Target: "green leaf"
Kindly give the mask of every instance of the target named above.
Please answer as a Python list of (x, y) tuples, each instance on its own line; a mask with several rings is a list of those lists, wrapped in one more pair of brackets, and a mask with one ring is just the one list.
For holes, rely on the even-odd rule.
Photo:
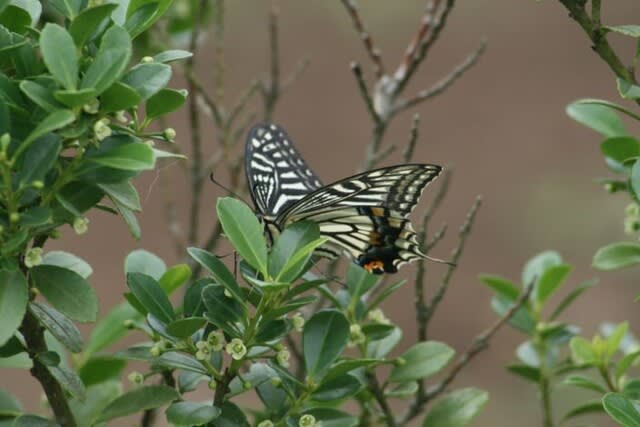
[(125, 222), (128, 228), (130, 233), (135, 239), (139, 240), (141, 236), (141, 230), (136, 218), (134, 212), (129, 209), (118, 202), (112, 198), (111, 199), (115, 206), (117, 211)]
[(89, 8), (82, 11), (70, 24), (69, 31), (77, 47), (82, 47), (86, 42), (102, 25), (109, 17), (117, 5), (112, 3), (108, 3)]
[[(622, 113), (636, 120), (640, 120), (640, 116), (633, 112), (619, 105), (609, 101), (598, 99), (583, 99), (575, 102), (584, 105), (591, 105), (603, 107), (612, 111), (613, 112), (617, 111)], [(618, 135), (604, 135), (607, 136), (620, 136)]]
[(91, 333), (86, 346), (85, 352), (83, 356), (86, 358), (116, 342), (126, 335), (129, 331), (124, 324), (126, 320), (134, 319), (138, 316), (135, 310), (127, 302), (119, 304), (115, 307), (102, 319), (96, 324)]
[(245, 311), (240, 303), (233, 298), (230, 298), (225, 295), (225, 288), (220, 285), (209, 285), (202, 290), (202, 300), (206, 309), (205, 316), (212, 323), (234, 337), (240, 336), (241, 332), (236, 323), (244, 320)]
[(640, 142), (633, 137), (625, 136), (606, 138), (601, 144), (601, 151), (605, 157), (608, 165), (613, 171), (618, 172), (628, 171), (629, 167), (626, 163), (626, 160), (640, 156)]
[(203, 278), (195, 281), (188, 286), (185, 292), (183, 303), (183, 312), (186, 317), (199, 316), (203, 314), (204, 310), (204, 304), (202, 298), (202, 292), (205, 287), (212, 284), (212, 280), (208, 278)]
[(182, 353), (174, 352), (165, 352), (159, 357), (155, 359), (155, 363), (166, 368), (177, 369), (204, 374), (208, 374), (206, 370), (201, 363), (191, 356)]
[(11, 425), (13, 427), (58, 427), (59, 425), (53, 421), (46, 418), (34, 415), (27, 414), (23, 414), (16, 418)]
[(98, 184), (99, 187), (109, 196), (125, 207), (134, 211), (142, 211), (138, 194), (134, 186), (128, 180), (123, 182), (110, 184)]
[(185, 402), (176, 402), (170, 405), (166, 412), (167, 420), (172, 423), (180, 425), (200, 425), (205, 424), (213, 420), (219, 416), (221, 412), (218, 408), (213, 406), (209, 403)]
[[(619, 93), (622, 98), (627, 99), (631, 99), (635, 100), (640, 98), (640, 87), (634, 84), (620, 78), (616, 79), (617, 84), (617, 88)], [(637, 27), (640, 28), (640, 26)]]
[(378, 281), (378, 276), (369, 273), (361, 267), (353, 263), (349, 265), (347, 272), (347, 284), (349, 292), (353, 300), (359, 300), (361, 296), (374, 286)]
[(62, 145), (60, 136), (50, 134), (44, 136), (39, 139), (25, 151), (21, 159), (22, 164), (19, 169), (20, 181), (21, 185), (26, 185), (30, 184), (34, 181), (39, 180), (43, 181), (45, 176), (53, 167), (57, 161)]
[(131, 108), (136, 106), (140, 102), (142, 98), (132, 87), (120, 82), (116, 82), (106, 90), (105, 90), (101, 97), (101, 102), (100, 109), (106, 112), (114, 112)]
[(126, 257), (124, 271), (125, 269), (125, 274), (132, 273), (142, 273), (152, 277), (156, 280), (160, 280), (167, 270), (165, 263), (160, 257), (148, 251), (141, 249), (133, 251)]
[(422, 424), (423, 427), (462, 427), (468, 425), (472, 420), (482, 409), (488, 400), (488, 392), (473, 388), (466, 388), (451, 392), (434, 405)]
[(227, 268), (222, 261), (214, 255), (201, 249), (191, 247), (186, 250), (190, 256), (208, 270), (212, 275), (217, 283), (225, 287), (230, 294), (235, 298), (235, 300), (244, 305), (245, 297), (240, 288), (233, 275)]
[(356, 427), (360, 424), (358, 418), (347, 413), (333, 408), (324, 408), (320, 407), (307, 410), (303, 413), (314, 416), (318, 422), (322, 427)]
[(158, 92), (167, 85), (171, 77), (172, 72), (171, 67), (165, 64), (153, 63), (144, 63), (135, 66), (123, 77), (122, 82), (132, 87), (141, 97), (145, 101)]
[(625, 396), (631, 399), (638, 400), (640, 397), (640, 379), (633, 379), (631, 380), (625, 381), (625, 383), (622, 391)]
[(72, 20), (76, 17), (80, 9), (83, 0), (50, 0), (50, 2), (55, 9), (56, 9), (66, 17)]
[(42, 5), (40, 1), (36, 0), (11, 0), (10, 3), (19, 7), (28, 12), (31, 18), (31, 26), (35, 27), (39, 20), (42, 12)]
[(28, 294), (26, 278), (19, 270), (12, 271), (4, 270), (0, 270), (0, 311), (2, 319), (0, 323), (0, 345), (6, 343), (14, 334), (20, 325), (26, 311), (28, 299)]
[(73, 108), (77, 108), (82, 106), (94, 100), (96, 95), (95, 89), (90, 88), (84, 88), (86, 89), (72, 90), (59, 90), (54, 92), (54, 98), (62, 103), (67, 106)]
[(117, 380), (125, 367), (127, 363), (125, 360), (112, 356), (104, 355), (106, 356), (97, 356), (91, 358), (79, 368), (78, 373), (83, 383), (88, 387), (92, 385), (106, 382), (112, 380)]
[(106, 407), (100, 416), (96, 421), (101, 422), (141, 412), (145, 410), (159, 407), (180, 398), (179, 394), (173, 388), (163, 385), (151, 385), (137, 388), (124, 394), (113, 401)]
[(303, 332), (303, 348), (305, 365), (307, 373), (310, 377), (317, 379), (322, 378), (333, 362), (341, 355), (345, 348), (349, 338), (349, 322), (342, 313), (336, 310), (324, 310), (314, 314), (305, 324)]
[(16, 416), (20, 415), (23, 411), (22, 406), (18, 400), (13, 396), (4, 390), (0, 390), (0, 417), (5, 416)]
[(191, 270), (187, 264), (178, 264), (168, 269), (160, 278), (158, 282), (165, 293), (170, 294), (172, 293), (189, 280), (191, 276)]
[(400, 358), (404, 363), (397, 363), (393, 368), (390, 374), (389, 381), (396, 382), (403, 382), (412, 381), (428, 377), (438, 372), (446, 366), (455, 354), (454, 350), (444, 343), (433, 341), (419, 343), (413, 346), (401, 355)]
[(43, 257), (43, 264), (56, 266), (65, 268), (73, 271), (85, 279), (91, 275), (93, 271), (91, 266), (87, 262), (73, 254), (62, 251), (48, 251)]
[(169, 324), (166, 329), (167, 333), (177, 338), (186, 339), (190, 337), (197, 331), (203, 327), (206, 322), (206, 319), (201, 317), (189, 317), (182, 319), (176, 320)]
[(84, 401), (80, 402), (76, 400), (72, 400), (69, 402), (73, 413), (79, 426), (92, 426), (97, 418), (107, 405), (121, 394), (121, 387), (119, 381), (109, 381), (89, 386), (86, 391), (86, 397)]
[(603, 29), (614, 32), (628, 36), (636, 38), (640, 38), (640, 25), (621, 25), (617, 26), (604, 26)]
[(175, 314), (169, 300), (157, 281), (150, 276), (142, 273), (127, 273), (127, 284), (140, 303), (144, 306), (147, 311), (163, 323), (168, 324), (175, 320)]
[(64, 108), (55, 98), (53, 94), (53, 90), (36, 82), (28, 80), (21, 81), (19, 86), (23, 93), (36, 104), (47, 112), (52, 112)]
[(631, 171), (630, 182), (633, 193), (637, 200), (640, 195), (640, 161), (636, 160), (633, 164)]
[(615, 377), (617, 381), (625, 375), (627, 371), (640, 356), (640, 350), (636, 350), (626, 355), (620, 359), (616, 367), (615, 373)]
[[(277, 239), (269, 255), (269, 272), (273, 277), (278, 276), (283, 268), (296, 252), (306, 245), (316, 240), (320, 237), (318, 225), (308, 221), (297, 222), (286, 228), (283, 232)], [(282, 279), (283, 283), (288, 280)]]
[(47, 23), (41, 32), (39, 42), (44, 62), (54, 78), (64, 87), (71, 90), (76, 89), (78, 78), (78, 58), (74, 42), (70, 34), (62, 27), (56, 24), (51, 23)]
[(597, 363), (598, 359), (596, 354), (592, 346), (591, 342), (581, 337), (575, 337), (570, 340), (570, 345), (572, 356), (572, 358), (576, 364), (581, 365), (591, 365)]
[(122, 76), (129, 62), (132, 51), (131, 40), (128, 33), (124, 28), (114, 25), (109, 28), (102, 37), (101, 43), (95, 58), (87, 70), (81, 82), (81, 88), (94, 88), (97, 95), (101, 94)]
[(186, 59), (192, 57), (193, 55), (192, 53), (184, 50), (168, 50), (157, 54), (153, 57), (155, 62), (160, 63), (169, 63), (177, 60)]
[(552, 320), (554, 320), (561, 314), (584, 292), (597, 284), (597, 279), (592, 279), (584, 282), (575, 288), (568, 294), (565, 296), (554, 310), (550, 318)]
[(30, 303), (30, 311), (39, 319), (41, 324), (62, 344), (73, 353), (77, 353), (81, 352), (84, 345), (83, 339), (79, 331), (72, 321), (62, 314), (53, 308), (37, 302)]
[[(132, 38), (140, 34), (149, 28), (155, 22), (166, 13), (168, 9), (172, 4), (174, 0), (161, 0), (157, 1), (147, 0), (132, 0), (127, 11), (127, 23), (133, 28), (135, 28)], [(154, 8), (154, 12), (147, 20), (146, 18), (149, 14), (148, 10), (141, 11), (141, 9), (147, 9), (149, 4), (153, 4), (157, 7)], [(141, 24), (130, 24), (134, 19)]]
[(513, 283), (507, 279), (497, 276), (483, 274), (479, 277), (482, 282), (490, 288), (497, 294), (505, 297), (511, 300), (516, 301), (520, 293), (519, 288)]
[(129, 143), (115, 144), (108, 149), (101, 150), (94, 155), (86, 156), (87, 160), (106, 166), (118, 169), (126, 170), (139, 171), (153, 169), (154, 165), (154, 157), (152, 149), (148, 145), (141, 142), (131, 142)]
[(623, 339), (626, 335), (628, 331), (628, 322), (622, 322), (616, 326), (606, 340), (607, 346), (607, 350), (605, 354), (605, 359), (610, 359), (619, 349), (621, 343)]
[(617, 422), (626, 427), (640, 427), (640, 413), (633, 402), (622, 394), (620, 393), (608, 393), (603, 397), (602, 401), (605, 411)]
[(538, 282), (544, 273), (548, 268), (562, 264), (562, 259), (559, 253), (552, 251), (545, 251), (535, 256), (528, 261), (525, 266), (522, 275), (522, 282), (523, 286), (527, 286), (534, 281)]
[(537, 384), (540, 379), (540, 370), (535, 367), (522, 364), (512, 364), (507, 367), (507, 370), (513, 374), (518, 376), (526, 380)]
[(147, 120), (154, 119), (178, 110), (185, 102), (188, 92), (185, 90), (175, 90), (166, 88), (160, 90), (148, 99), (146, 105), (146, 116)]
[(367, 353), (367, 357), (378, 359), (383, 358), (391, 352), (398, 344), (401, 340), (403, 334), (401, 328), (396, 328), (391, 334), (382, 340), (377, 341), (373, 342), (368, 345)]
[(20, 34), (24, 34), (26, 30), (31, 24), (31, 17), (27, 11), (14, 5), (8, 5), (0, 14), (0, 25), (12, 32)]
[(340, 376), (329, 379), (322, 382), (317, 389), (315, 389), (311, 397), (317, 401), (332, 401), (346, 398), (355, 394), (362, 388), (362, 383), (354, 376), (349, 374), (345, 374)]
[(604, 387), (595, 381), (589, 378), (582, 376), (577, 375), (573, 375), (565, 378), (563, 381), (564, 384), (582, 388), (594, 391), (600, 394), (604, 394), (608, 391)]
[(588, 103), (589, 100), (579, 100), (568, 105), (566, 111), (569, 116), (578, 122), (597, 131), (606, 137), (610, 137), (623, 136), (627, 135), (625, 128), (617, 113), (607, 106), (593, 103)]
[(40, 121), (36, 127), (25, 139), (16, 151), (14, 157), (18, 157), (24, 150), (26, 150), (31, 143), (42, 136), (48, 133), (61, 128), (73, 122), (76, 118), (72, 110), (56, 110)]
[(225, 234), (231, 242), (236, 250), (246, 261), (250, 265), (261, 272), (265, 277), (268, 275), (267, 262), (267, 249), (262, 227), (249, 207), (245, 204), (237, 199), (226, 197), (218, 198), (217, 205), (217, 213)]
[(86, 395), (86, 390), (84, 384), (75, 371), (72, 370), (63, 366), (47, 366), (47, 368), (65, 390), (73, 397), (81, 401), (85, 399)]
[(592, 264), (593, 268), (604, 271), (613, 270), (635, 265), (640, 263), (640, 243), (634, 242), (618, 242), (610, 244), (599, 249), (594, 256)]
[(534, 299), (536, 303), (541, 305), (545, 303), (550, 296), (557, 291), (557, 290), (567, 277), (572, 268), (570, 265), (564, 264), (560, 264), (546, 269), (539, 279), (535, 289), (534, 290)]
[(250, 425), (247, 420), (243, 410), (233, 403), (228, 401), (226, 401), (221, 407), (221, 413), (212, 423), (213, 427), (249, 427)]
[(577, 406), (572, 409), (563, 417), (563, 421), (571, 419), (578, 416), (584, 415), (604, 412), (603, 404), (602, 404), (601, 400), (597, 400), (593, 401), (589, 401), (581, 404)]
[(30, 274), (35, 286), (50, 303), (55, 308), (70, 318), (80, 322), (95, 322), (98, 309), (98, 303), (97, 298), (93, 290), (89, 284), (82, 276), (71, 270), (56, 266), (43, 264), (32, 268)]
[(19, 224), (29, 228), (42, 226), (48, 224), (52, 223), (52, 209), (39, 206), (34, 207), (29, 209), (21, 214)]

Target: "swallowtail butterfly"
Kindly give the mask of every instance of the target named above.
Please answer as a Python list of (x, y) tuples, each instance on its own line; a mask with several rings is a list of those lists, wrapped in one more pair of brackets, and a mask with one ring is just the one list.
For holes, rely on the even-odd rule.
[(286, 226), (298, 221), (307, 220), (318, 224), (321, 236), (328, 238), (328, 242), (315, 251), (317, 255), (333, 258), (345, 253), (366, 270), (373, 274), (394, 273), (404, 264), (426, 257), (419, 247), (415, 232), (408, 217), (418, 202), (422, 190), (442, 173), (442, 167), (430, 164), (409, 164), (386, 167), (358, 174), (325, 186), (306, 164), (283, 129), (275, 124), (266, 123), (253, 126), (247, 138), (245, 152), (245, 170), (251, 196), (268, 238), (272, 242)]

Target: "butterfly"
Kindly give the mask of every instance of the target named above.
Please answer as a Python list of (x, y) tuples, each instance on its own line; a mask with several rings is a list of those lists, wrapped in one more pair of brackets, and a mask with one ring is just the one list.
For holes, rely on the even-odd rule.
[(423, 189), (442, 173), (443, 167), (431, 164), (407, 164), (385, 167), (354, 175), (324, 186), (319, 178), (313, 173), (294, 146), (283, 128), (272, 123), (262, 123), (254, 126), (249, 132), (245, 147), (245, 171), (256, 213), (265, 228), (265, 234), (272, 243), (287, 225), (300, 221), (312, 221), (318, 225), (321, 236), (328, 239), (326, 243), (316, 250), (314, 254), (329, 258), (335, 258), (344, 253), (367, 271), (374, 274), (395, 273), (404, 264), (427, 257), (419, 247), (416, 234), (408, 217), (418, 202)]

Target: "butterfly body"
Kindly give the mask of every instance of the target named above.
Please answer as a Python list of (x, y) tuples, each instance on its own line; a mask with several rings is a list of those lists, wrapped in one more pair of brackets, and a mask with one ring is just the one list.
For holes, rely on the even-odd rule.
[(273, 124), (258, 124), (250, 131), (245, 147), (245, 169), (252, 198), (258, 215), (265, 227), (265, 232), (272, 244), (285, 227), (299, 221), (311, 221), (318, 224), (321, 236), (328, 238), (327, 243), (315, 251), (319, 256), (334, 258), (344, 253), (372, 274), (395, 273), (403, 264), (427, 257), (419, 248), (416, 235), (408, 216), (417, 203), (423, 189), (443, 171), (440, 166), (428, 164), (409, 164), (386, 167), (355, 175), (325, 186), (306, 164), (283, 129)]

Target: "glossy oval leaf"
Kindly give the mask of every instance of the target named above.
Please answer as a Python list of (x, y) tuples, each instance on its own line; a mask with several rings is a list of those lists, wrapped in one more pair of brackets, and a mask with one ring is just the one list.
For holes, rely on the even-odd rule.
[(156, 93), (147, 100), (146, 107), (146, 119), (155, 119), (175, 111), (179, 109), (185, 102), (187, 95), (187, 90), (177, 90), (165, 88)]
[(131, 40), (127, 31), (123, 28), (113, 24), (105, 33), (102, 37), (99, 49), (94, 60), (85, 73), (81, 83), (81, 88), (91, 88), (95, 89), (97, 95), (101, 94), (122, 76), (129, 62), (132, 52)]
[(267, 262), (267, 249), (262, 227), (251, 209), (244, 203), (236, 199), (228, 197), (223, 197), (218, 199), (217, 204), (217, 213), (225, 234), (231, 242), (238, 253), (253, 267), (263, 273), (264, 277), (268, 275)]
[(640, 427), (640, 413), (632, 400), (619, 393), (608, 393), (603, 397), (602, 401), (605, 411), (617, 422), (626, 427)]
[(428, 377), (438, 372), (447, 365), (456, 352), (447, 345), (443, 343), (435, 341), (428, 341), (419, 343), (410, 348), (400, 356), (404, 363), (397, 363), (392, 370), (388, 381), (397, 382), (403, 382), (412, 381)]
[(81, 352), (84, 345), (83, 339), (78, 329), (71, 320), (53, 308), (37, 302), (31, 302), (30, 309), (35, 316), (39, 319), (41, 324), (62, 344), (73, 353), (77, 353)]
[(124, 394), (113, 401), (106, 407), (100, 416), (96, 421), (101, 422), (141, 412), (145, 410), (159, 407), (169, 403), (181, 397), (173, 388), (162, 385), (150, 385), (137, 388)]
[(98, 5), (84, 10), (70, 23), (69, 31), (77, 47), (82, 47), (90, 37), (93, 34), (99, 29), (102, 23), (106, 21), (118, 4), (108, 3), (106, 4)]
[(597, 131), (606, 137), (625, 136), (627, 133), (621, 120), (617, 113), (612, 109), (604, 105), (585, 103), (583, 99), (572, 103), (568, 105), (566, 111), (569, 116), (578, 122)]
[(204, 403), (184, 401), (185, 402), (176, 402), (169, 406), (169, 407), (166, 411), (167, 420), (172, 423), (179, 425), (200, 425), (205, 424), (213, 420), (219, 416), (221, 412), (220, 410), (209, 403)]
[(450, 393), (435, 403), (422, 424), (423, 427), (463, 427), (469, 424), (473, 419), (480, 412), (487, 402), (489, 397), (488, 392), (474, 388), (465, 388)]
[(93, 271), (91, 266), (87, 262), (75, 255), (67, 252), (54, 250), (44, 254), (42, 264), (59, 266), (73, 271), (85, 279), (89, 277)]
[(326, 373), (331, 365), (344, 350), (349, 338), (349, 323), (345, 316), (337, 310), (324, 310), (315, 314), (305, 323), (303, 333), (303, 348), (305, 365), (308, 375), (319, 380)]
[(132, 87), (140, 95), (142, 100), (147, 100), (153, 95), (157, 93), (168, 84), (172, 74), (171, 67), (165, 64), (155, 63), (145, 63), (134, 66), (122, 79), (122, 83)]
[(62, 27), (53, 23), (47, 23), (41, 32), (39, 42), (44, 62), (54, 78), (66, 89), (75, 89), (77, 85), (78, 73), (78, 59), (76, 49), (71, 35)]
[(127, 273), (127, 284), (137, 299), (145, 309), (163, 323), (168, 324), (175, 320), (175, 314), (171, 304), (168, 298), (156, 280), (146, 274), (140, 273)]
[(539, 279), (535, 288), (533, 297), (537, 304), (543, 305), (549, 297), (555, 293), (564, 281), (570, 272), (572, 268), (570, 265), (565, 264), (561, 264), (549, 268), (545, 270)]
[(594, 256), (592, 263), (592, 266), (596, 269), (605, 271), (618, 269), (635, 265), (640, 263), (640, 243), (634, 242), (619, 242), (610, 244), (599, 249)]
[(235, 300), (244, 305), (244, 295), (241, 290), (233, 275), (220, 259), (211, 253), (198, 248), (191, 247), (187, 249), (189, 255), (211, 273), (216, 282), (224, 287), (235, 299)]
[(12, 271), (4, 270), (0, 270), (0, 317), (2, 320), (0, 323), (0, 346), (9, 340), (14, 334), (20, 325), (26, 311), (28, 299), (28, 295), (27, 282), (25, 276), (18, 270)]
[(96, 320), (98, 309), (98, 301), (95, 293), (91, 286), (82, 276), (71, 270), (58, 266), (42, 264), (31, 269), (30, 274), (35, 286), (50, 303), (56, 309), (72, 319), (81, 322), (92, 322)]

